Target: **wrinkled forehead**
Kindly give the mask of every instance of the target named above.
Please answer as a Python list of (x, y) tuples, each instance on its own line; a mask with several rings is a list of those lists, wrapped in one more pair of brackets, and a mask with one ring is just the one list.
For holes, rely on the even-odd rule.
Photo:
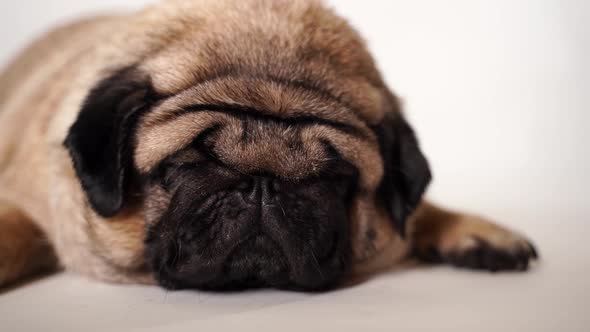
[(137, 131), (134, 158), (137, 169), (144, 173), (149, 172), (164, 159), (191, 144), (202, 133), (215, 127), (214, 141), (211, 147), (216, 156), (223, 162), (244, 172), (269, 172), (283, 177), (297, 179), (317, 173), (329, 165), (331, 156), (325, 145), (333, 147), (341, 157), (355, 166), (359, 171), (361, 185), (370, 190), (377, 187), (383, 172), (382, 161), (376, 136), (368, 126), (344, 105), (323, 95), (301, 88), (285, 87), (275, 82), (232, 78), (230, 82), (219, 79), (186, 90), (160, 104), (142, 118)]

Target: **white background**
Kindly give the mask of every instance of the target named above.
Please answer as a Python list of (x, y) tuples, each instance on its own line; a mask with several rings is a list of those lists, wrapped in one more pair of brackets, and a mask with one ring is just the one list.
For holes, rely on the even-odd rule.
[[(311, 320), (301, 319), (292, 327), (308, 324), (315, 326), (314, 317), (332, 317), (360, 327), (364, 321), (355, 315), (361, 312), (375, 322), (382, 320), (399, 320), (391, 327), (435, 324), (436, 329), (463, 327), (478, 330), (524, 331), (528, 327), (536, 331), (581, 331), (588, 327), (589, 288), (588, 222), (590, 211), (590, 148), (590, 0), (454, 0), (358, 1), (332, 0), (334, 7), (350, 19), (366, 38), (388, 82), (404, 100), (408, 115), (418, 132), (436, 175), (429, 195), (438, 202), (491, 216), (529, 234), (540, 248), (545, 260), (528, 275), (494, 277), (441, 270), (428, 274), (416, 272), (384, 277), (352, 290), (318, 298), (273, 292), (221, 297), (199, 293), (197, 301), (192, 293), (163, 293), (158, 290), (114, 287), (85, 282), (72, 276), (46, 280), (31, 288), (0, 294), (0, 317), (3, 309), (13, 312), (8, 326), (40, 326), (62, 330), (93, 321), (96, 328), (159, 326), (222, 313), (233, 313), (224, 325), (245, 328), (240, 322), (250, 320), (262, 324), (299, 314)], [(99, 10), (138, 7), (150, 1), (132, 0), (27, 0), (11, 1), (0, 2), (0, 63), (4, 62), (32, 37), (64, 19)], [(55, 301), (75, 314), (57, 321), (61, 309), (48, 309)], [(41, 307), (31, 312), (32, 320), (25, 323), (33, 298)], [(95, 300), (100, 309), (88, 307)], [(208, 299), (209, 306), (200, 304), (203, 298)], [(243, 313), (245, 307), (257, 313)], [(271, 307), (266, 312), (258, 307)]]

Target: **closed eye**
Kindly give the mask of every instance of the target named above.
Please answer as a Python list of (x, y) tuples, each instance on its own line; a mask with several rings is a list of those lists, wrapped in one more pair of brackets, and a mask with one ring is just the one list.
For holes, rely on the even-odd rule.
[(201, 170), (210, 169), (211, 166), (215, 166), (211, 160), (207, 159), (203, 159), (196, 161), (187, 161), (176, 163), (170, 163), (165, 166), (166, 170), (164, 171), (165, 175), (176, 175), (181, 174), (184, 172), (193, 172), (197, 170)]
[(200, 133), (187, 148), (176, 152), (168, 156), (158, 163), (145, 177), (148, 179), (160, 181), (165, 185), (170, 183), (170, 176), (177, 173), (207, 167), (206, 163), (215, 162), (219, 165), (219, 162), (211, 148), (210, 141), (216, 133), (222, 126), (219, 124), (215, 124)]
[(176, 161), (171, 158), (167, 158), (158, 165), (147, 177), (148, 181), (160, 183), (165, 190), (170, 191), (174, 183), (172, 182), (177, 182), (177, 179), (182, 179), (182, 175), (188, 172), (193, 172), (196, 170), (203, 169), (209, 166), (208, 163), (210, 163), (207, 159), (191, 161)]
[(221, 130), (223, 126), (217, 123), (204, 130), (198, 135), (196, 136), (191, 144), (191, 146), (201, 153), (206, 155), (214, 159), (218, 159), (215, 153), (212, 148), (213, 146), (213, 140), (215, 139), (215, 135)]
[(331, 143), (326, 140), (322, 140), (321, 143), (325, 150), (328, 162), (322, 171), (320, 172), (320, 176), (337, 177), (356, 178), (359, 173), (358, 169), (351, 163), (342, 157), (342, 156), (339, 152)]

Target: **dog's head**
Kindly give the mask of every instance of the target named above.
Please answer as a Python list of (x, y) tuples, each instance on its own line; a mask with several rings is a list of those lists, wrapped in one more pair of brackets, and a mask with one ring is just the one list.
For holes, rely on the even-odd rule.
[(65, 142), (91, 207), (102, 217), (113, 217), (129, 204), (141, 204), (146, 224), (146, 257), (157, 280), (165, 287), (222, 289), (266, 286), (310, 290), (326, 289), (337, 284), (356, 262), (369, 258), (390, 239), (394, 228), (403, 235), (405, 220), (419, 202), (430, 179), (430, 171), (413, 132), (401, 114), (396, 98), (387, 90), (360, 38), (345, 22), (313, 1), (260, 1), (255, 5), (216, 6), (201, 17), (198, 8), (186, 8), (168, 15), (178, 16), (156, 40), (158, 52), (149, 52), (137, 63), (111, 72), (91, 90)]

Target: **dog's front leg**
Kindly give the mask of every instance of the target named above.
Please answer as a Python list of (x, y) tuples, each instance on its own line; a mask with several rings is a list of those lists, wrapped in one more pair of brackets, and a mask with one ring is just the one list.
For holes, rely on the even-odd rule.
[(42, 231), (37, 227), (33, 221), (17, 209), (0, 204), (0, 288), (6, 285), (41, 272), (53, 269), (57, 266), (57, 261), (53, 250)]
[(442, 262), (461, 267), (493, 271), (506, 270), (527, 270), (530, 261), (537, 258), (537, 252), (529, 240), (515, 232), (479, 217), (445, 210), (425, 201), (415, 213), (410, 222), (410, 239), (412, 243), (412, 251), (419, 258), (428, 262)]

